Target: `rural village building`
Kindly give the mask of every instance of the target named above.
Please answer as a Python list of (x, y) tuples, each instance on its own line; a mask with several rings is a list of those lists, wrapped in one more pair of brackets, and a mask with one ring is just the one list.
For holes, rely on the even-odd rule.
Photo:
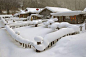
[(58, 22), (68, 22), (72, 24), (78, 24), (83, 23), (85, 19), (84, 16), (86, 13), (86, 12), (82, 11), (68, 11), (70, 12), (65, 12), (55, 13), (51, 13), (51, 14), (54, 18), (58, 18)]
[(43, 9), (41, 8), (27, 8), (24, 10), (22, 10), (18, 13), (17, 13), (13, 15), (16, 16), (20, 18), (26, 18), (32, 14), (37, 14)]
[(50, 13), (54, 13), (61, 12), (72, 11), (66, 8), (54, 7), (46, 7), (41, 11), (38, 13), (41, 15), (43, 15), (43, 19), (46, 19), (51, 17)]

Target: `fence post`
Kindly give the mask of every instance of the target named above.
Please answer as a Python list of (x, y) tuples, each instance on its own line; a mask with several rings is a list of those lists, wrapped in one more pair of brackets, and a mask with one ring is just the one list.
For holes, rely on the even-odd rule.
[(85, 20), (85, 31), (86, 29), (86, 18)]
[(82, 27), (84, 26), (80, 26), (80, 31), (82, 31)]

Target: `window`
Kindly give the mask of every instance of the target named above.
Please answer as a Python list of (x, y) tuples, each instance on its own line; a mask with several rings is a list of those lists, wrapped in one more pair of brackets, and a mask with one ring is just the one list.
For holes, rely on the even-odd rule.
[(68, 16), (66, 16), (66, 19), (70, 19), (70, 17)]

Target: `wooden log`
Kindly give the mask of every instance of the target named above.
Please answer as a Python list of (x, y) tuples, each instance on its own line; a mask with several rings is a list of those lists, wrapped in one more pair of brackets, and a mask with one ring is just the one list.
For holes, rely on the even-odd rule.
[(54, 40), (53, 43), (54, 45)]
[(25, 48), (27, 48), (27, 44), (25, 44)]
[(49, 49), (49, 44), (48, 47)]
[(30, 47), (31, 49), (31, 44)]
[(23, 42), (23, 46), (24, 48), (24, 44)]
[(58, 39), (57, 40), (58, 42)]
[(39, 24), (35, 24), (35, 27), (39, 26), (37, 25)]
[(40, 51), (36, 49), (36, 52), (40, 52)]
[(29, 45), (28, 46), (29, 48)]
[(41, 44), (41, 42), (37, 42), (37, 45)]
[(51, 45), (52, 47), (52, 43), (51, 41)]

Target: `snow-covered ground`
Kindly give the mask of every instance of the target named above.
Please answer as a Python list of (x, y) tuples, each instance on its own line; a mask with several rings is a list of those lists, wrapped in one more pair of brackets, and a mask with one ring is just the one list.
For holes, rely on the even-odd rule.
[(0, 28), (3, 27), (4, 27), (4, 25), (2, 21), (0, 19)]
[[(19, 44), (16, 43), (9, 34), (6, 30), (4, 27), (4, 29), (2, 28), (0, 30), (0, 57), (86, 57), (86, 53), (85, 55), (86, 51), (86, 43), (85, 45), (86, 41), (86, 33), (84, 28), (83, 26), (83, 32), (82, 32), (79, 34), (71, 36), (68, 36), (61, 39), (51, 48), (50, 48), (45, 51), (38, 53), (33, 50), (34, 49), (27, 48), (25, 49), (20, 47)], [(28, 39), (29, 37), (32, 42), (32, 40), (35, 41), (31, 38), (35, 38), (33, 37), (38, 36), (40, 35), (44, 37), (46, 33), (47, 34), (53, 31), (51, 30), (53, 29), (48, 28), (44, 28), (41, 26), (37, 27), (33, 27), (28, 26), (24, 27), (14, 29), (14, 31), (20, 31), (20, 35), (23, 37)], [(0, 27), (2, 27), (4, 26), (2, 21), (0, 19)], [(33, 33), (34, 30), (36, 33)], [(30, 36), (31, 37), (28, 36), (29, 34)], [(82, 25), (84, 26), (84, 24)]]
[(86, 40), (86, 33), (76, 35), (72, 36), (65, 37), (58, 41), (54, 47), (43, 52), (37, 53), (32, 49), (27, 48), (27, 49), (20, 48), (20, 47), (15, 44), (15, 43), (6, 31), (5, 29), (0, 29), (0, 57), (86, 57), (86, 44), (85, 46)]
[(49, 28), (45, 28), (42, 26), (36, 27), (26, 26), (28, 27), (15, 28), (14, 30), (15, 32), (18, 31), (20, 32), (20, 34), (22, 37), (31, 41), (34, 41), (34, 37), (38, 36), (42, 36), (43, 37), (47, 34), (53, 32), (53, 30)]

